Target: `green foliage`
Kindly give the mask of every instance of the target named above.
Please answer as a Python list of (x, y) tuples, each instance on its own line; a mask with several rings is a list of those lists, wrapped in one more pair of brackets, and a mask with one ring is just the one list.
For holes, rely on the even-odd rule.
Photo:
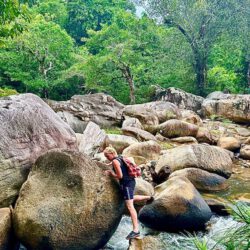
[(28, 25), (29, 29), (10, 41), (8, 48), (0, 50), (2, 61), (1, 59), (0, 66), (5, 75), (9, 77), (13, 81), (18, 81), (24, 84), (26, 91), (34, 92), (44, 97), (48, 97), (48, 96), (56, 85), (64, 84), (60, 80), (61, 72), (66, 69), (72, 64), (73, 58), (73, 42), (66, 32), (60, 28), (57, 24), (45, 21), (42, 16), (38, 16)]
[(22, 20), (28, 20), (29, 18), (27, 7), (27, 6), (23, 4), (19, 4), (18, 0), (0, 0), (0, 47), (5, 45), (5, 39), (9, 37), (12, 37), (24, 30), (25, 26)]
[(104, 129), (106, 134), (115, 134), (122, 135), (122, 130), (121, 129), (117, 127), (112, 127), (114, 128), (108, 128)]
[(229, 91), (232, 93), (234, 93), (238, 92), (237, 85), (237, 75), (233, 72), (228, 71), (224, 68), (219, 66), (217, 66), (210, 69), (209, 68), (208, 75), (208, 86), (211, 86), (206, 89), (208, 89), (208, 93), (215, 90), (218, 91), (228, 90)]
[(68, 19), (69, 18), (68, 16), (67, 7), (64, 0), (43, 0), (36, 4), (32, 7), (32, 11), (37, 14), (41, 14), (46, 18), (44, 19), (48, 21), (52, 21), (55, 23), (59, 24), (61, 27), (65, 27)]
[(0, 97), (8, 96), (18, 94), (18, 92), (16, 90), (7, 88), (0, 88)]
[[(179, 48), (186, 45), (184, 40), (179, 44), (173, 47), (177, 34), (173, 29), (167, 30), (161, 26), (157, 25), (151, 20), (146, 17), (139, 19), (130, 13), (121, 11), (116, 16), (114, 22), (110, 25), (104, 25), (101, 31), (89, 31), (89, 39), (86, 40), (86, 45), (91, 54), (87, 62), (85, 71), (86, 83), (87, 88), (93, 88), (99, 91), (105, 91), (109, 93), (119, 100), (128, 103), (128, 96), (131, 91), (129, 85), (132, 80), (136, 89), (135, 93), (138, 103), (142, 102), (149, 101), (153, 90), (150, 86), (153, 84), (159, 84), (165, 87), (172, 86), (182, 87), (187, 90), (187, 83), (193, 81), (194, 75), (187, 57), (186, 58), (179, 53)], [(177, 76), (176, 71), (180, 73)]]
[(123, 103), (133, 102), (134, 95), (137, 103), (143, 103), (151, 100), (154, 93), (153, 85), (158, 85), (165, 88), (174, 86), (192, 93), (198, 93), (201, 87), (205, 95), (212, 91), (226, 89), (234, 93), (250, 93), (247, 76), (250, 66), (249, 33), (248, 16), (250, 5), (250, 0), (202, 1), (191, 0), (187, 1), (181, 0), (139, 1), (144, 3), (150, 18), (144, 15), (141, 19), (135, 15), (135, 8), (131, 1), (125, 0), (21, 0), (0, 0), (0, 87), (14, 88), (19, 92), (33, 92), (43, 97), (47, 97), (59, 100), (67, 99), (76, 94), (92, 93), (101, 91), (110, 94)]
[(193, 241), (195, 245), (195, 247), (199, 250), (208, 250), (208, 245), (207, 247), (208, 243), (206, 238), (205, 238), (201, 240), (200, 240), (195, 236)]
[(250, 206), (242, 202), (231, 204), (229, 210), (232, 215), (235, 219), (241, 223), (241, 225), (237, 225), (236, 227), (231, 228), (223, 233), (223, 236), (219, 238), (216, 239), (216, 244), (208, 248), (207, 245), (207, 240), (206, 238), (200, 239), (199, 238), (195, 236), (193, 241), (195, 245), (198, 250), (213, 250), (218, 249), (219, 245), (224, 247), (228, 250), (248, 250), (250, 246)]
[[(216, 43), (221, 34), (225, 34), (228, 36), (227, 41), (232, 37), (237, 38), (234, 40), (238, 40), (237, 37), (243, 37), (241, 46), (236, 53), (232, 54), (238, 55), (236, 63), (243, 58), (238, 54), (243, 54), (242, 48), (248, 50), (247, 54), (249, 55), (249, 48), (247, 44), (249, 44), (249, 18), (250, 4), (249, 0), (238, 1), (234, 0), (218, 1), (210, 1), (204, 0), (200, 1), (192, 0), (188, 1), (184, 0), (162, 0), (158, 1), (152, 0), (141, 0), (149, 14), (159, 20), (167, 26), (175, 28), (186, 40), (193, 55), (191, 58), (196, 77), (196, 92), (204, 96), (207, 80), (207, 72), (209, 59), (211, 50)], [(226, 69), (231, 73), (233, 69)], [(188, 47), (183, 47), (184, 51)], [(217, 66), (216, 64), (211, 67)]]
[(111, 19), (115, 16), (117, 11), (122, 10), (120, 9), (134, 11), (134, 7), (133, 4), (126, 0), (89, 0), (85, 1), (79, 0), (69, 0), (67, 3), (67, 8), (69, 16), (66, 29), (71, 36), (75, 39), (78, 44), (82, 44), (82, 38), (88, 37), (87, 30), (91, 29), (96, 31), (101, 29), (103, 24), (111, 24)]

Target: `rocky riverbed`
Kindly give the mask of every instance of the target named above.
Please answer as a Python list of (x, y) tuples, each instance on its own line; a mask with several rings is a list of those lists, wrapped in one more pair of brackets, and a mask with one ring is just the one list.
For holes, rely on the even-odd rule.
[[(147, 205), (140, 203), (136, 204), (143, 234), (141, 241), (131, 241), (130, 249), (136, 249), (140, 246), (146, 246), (142, 249), (183, 249), (194, 249), (192, 237), (188, 237), (178, 232), (186, 230), (191, 232), (196, 231), (199, 236), (205, 236), (213, 243), (219, 231), (237, 223), (225, 210), (228, 200), (237, 200), (249, 205), (250, 175), (250, 120), (249, 113), (250, 99), (249, 95), (240, 96), (214, 93), (204, 99), (179, 90), (171, 88), (157, 96), (157, 100), (149, 103), (132, 105), (123, 105), (110, 96), (101, 93), (83, 96), (75, 96), (65, 102), (47, 101), (48, 105), (37, 96), (30, 94), (11, 96), (0, 99), (0, 191), (0, 233), (0, 249), (16, 249), (20, 242), (30, 249), (127, 249), (128, 243), (124, 238), (129, 231), (131, 225), (126, 213), (117, 182), (109, 177), (103, 175), (105, 159), (102, 152), (107, 145), (112, 144), (118, 152), (134, 161), (142, 169), (142, 177), (136, 180), (136, 194), (155, 195), (154, 203)], [(209, 223), (210, 229), (205, 231)]]

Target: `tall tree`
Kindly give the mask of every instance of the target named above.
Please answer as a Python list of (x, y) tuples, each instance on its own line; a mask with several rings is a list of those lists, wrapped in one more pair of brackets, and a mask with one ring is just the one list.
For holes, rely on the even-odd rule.
[(8, 47), (0, 50), (1, 61), (0, 62), (0, 70), (13, 81), (17, 81), (22, 82), (25, 86), (27, 91), (35, 92), (43, 97), (48, 98), (54, 86), (58, 84), (60, 80), (61, 72), (71, 66), (74, 62), (73, 54), (74, 50), (72, 38), (65, 32), (67, 31), (61, 29), (60, 26), (52, 22), (48, 22), (40, 15), (33, 19), (28, 25), (28, 29), (18, 36), (8, 42)]
[(83, 39), (88, 37), (87, 30), (91, 29), (96, 31), (101, 29), (101, 24), (111, 24), (111, 20), (120, 9), (134, 11), (134, 5), (130, 1), (124, 0), (85, 0), (87, 1), (79, 0), (67, 0), (67, 8), (69, 16), (66, 29), (69, 34), (75, 39), (78, 44), (83, 44)]
[(215, 41), (223, 32), (227, 32), (229, 28), (234, 31), (242, 28), (241, 25), (246, 26), (249, 19), (249, 0), (227, 0), (223, 1), (215, 0), (140, 0), (141, 4), (143, 4), (150, 16), (155, 18), (169, 27), (175, 27), (183, 35), (189, 44), (193, 54), (193, 65), (196, 75), (197, 92), (203, 96), (207, 77), (207, 63), (210, 50)]
[(111, 25), (104, 25), (100, 31), (89, 31), (89, 38), (87, 39), (86, 46), (90, 52), (89, 58), (86, 64), (85, 74), (87, 86), (97, 88), (108, 91), (112, 89), (118, 90), (121, 86), (125, 86), (119, 91), (129, 90), (130, 103), (135, 103), (136, 99), (136, 87), (139, 88), (144, 85), (146, 89), (155, 79), (150, 78), (150, 75), (154, 75), (151, 69), (157, 67), (157, 64), (161, 69), (156, 73), (162, 74), (165, 68), (161, 68), (159, 65), (163, 55), (167, 53), (167, 48), (164, 47), (164, 39), (167, 33), (166, 29), (155, 24), (153, 20), (148, 19), (146, 16), (140, 19), (128, 12), (120, 11), (114, 19)]

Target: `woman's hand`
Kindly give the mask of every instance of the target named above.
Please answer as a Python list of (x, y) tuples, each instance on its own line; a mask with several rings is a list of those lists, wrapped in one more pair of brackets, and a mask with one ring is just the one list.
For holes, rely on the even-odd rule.
[(105, 172), (104, 170), (105, 175), (109, 176), (113, 176), (113, 171), (111, 170), (106, 170)]

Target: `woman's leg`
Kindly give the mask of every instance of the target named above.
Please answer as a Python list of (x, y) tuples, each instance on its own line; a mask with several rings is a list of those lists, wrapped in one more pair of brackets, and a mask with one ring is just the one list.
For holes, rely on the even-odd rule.
[(126, 207), (128, 208), (131, 218), (133, 226), (133, 231), (135, 232), (139, 232), (139, 225), (137, 215), (137, 213), (134, 207), (133, 200), (134, 199), (129, 199), (131, 200), (125, 200)]
[(146, 201), (151, 199), (151, 196), (139, 195), (134, 195), (134, 201)]

